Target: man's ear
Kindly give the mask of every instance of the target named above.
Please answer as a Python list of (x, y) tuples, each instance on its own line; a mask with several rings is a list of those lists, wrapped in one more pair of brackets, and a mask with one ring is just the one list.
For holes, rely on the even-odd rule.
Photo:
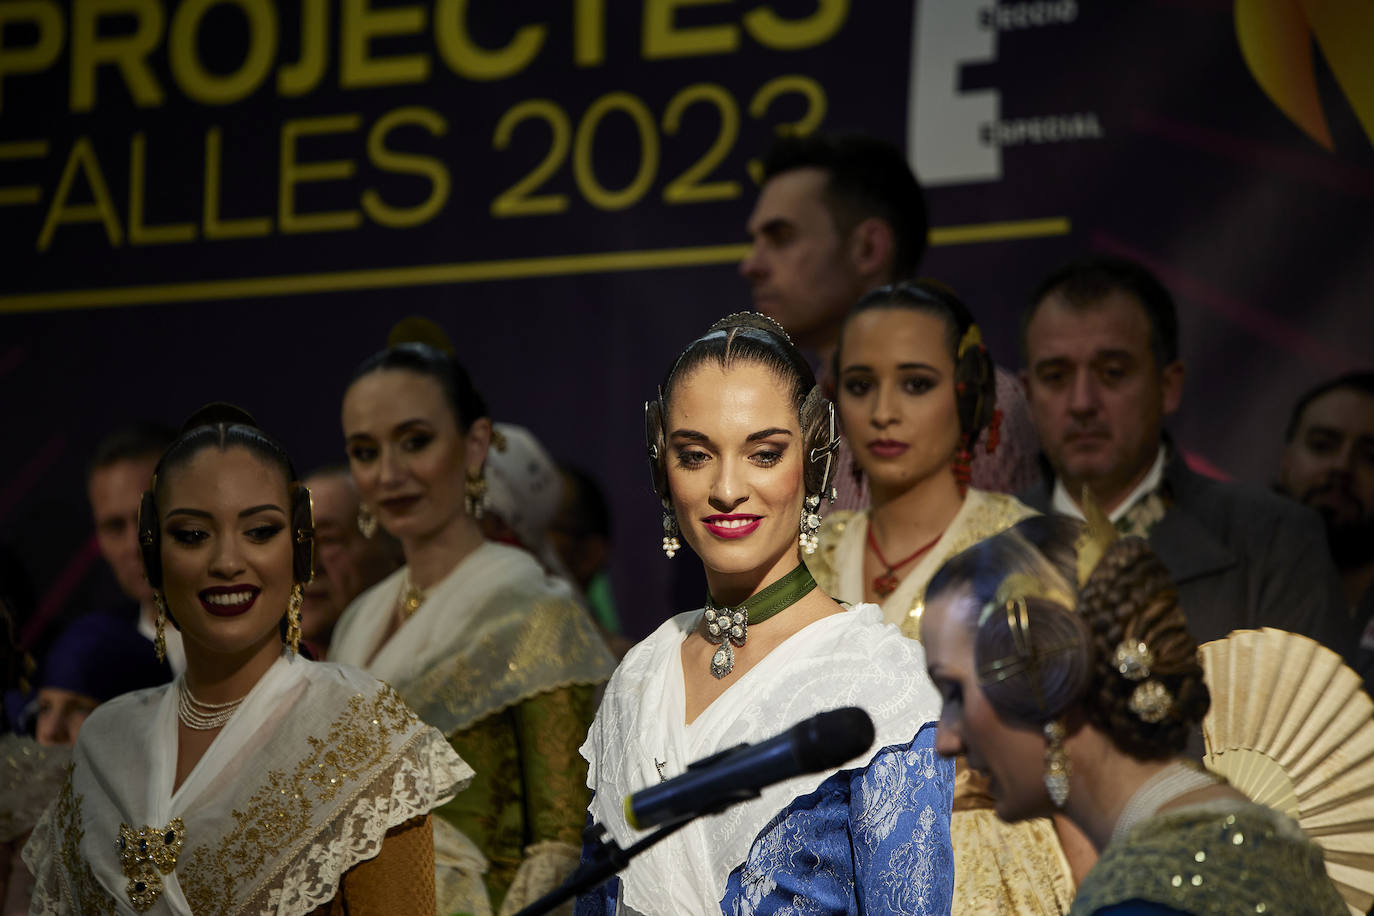
[(1182, 361), (1177, 360), (1162, 369), (1161, 376), (1162, 416), (1169, 416), (1175, 413), (1180, 406), (1185, 376), (1185, 366)]
[(870, 217), (863, 220), (852, 230), (849, 240), (849, 259), (856, 272), (863, 277), (880, 277), (885, 280), (891, 277), (895, 253), (895, 236), (890, 223), (879, 217)]

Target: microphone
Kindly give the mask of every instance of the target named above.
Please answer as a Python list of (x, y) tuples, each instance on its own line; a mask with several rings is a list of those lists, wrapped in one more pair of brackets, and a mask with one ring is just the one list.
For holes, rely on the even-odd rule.
[(735, 803), (758, 797), (761, 789), (795, 776), (840, 766), (872, 747), (875, 736), (872, 720), (864, 710), (855, 706), (822, 712), (799, 723), (780, 735), (753, 745), (742, 744), (691, 764), (685, 773), (659, 784), (625, 797), (623, 810), (630, 825), (638, 830), (676, 823), (722, 810)]

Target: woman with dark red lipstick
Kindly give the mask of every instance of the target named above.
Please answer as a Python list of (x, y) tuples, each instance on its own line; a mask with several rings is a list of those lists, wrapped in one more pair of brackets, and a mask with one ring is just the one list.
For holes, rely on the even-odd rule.
[(139, 525), (145, 569), (160, 611), (159, 631), (171, 620), (183, 634), (188, 668), (172, 684), (123, 695), (98, 707), (81, 727), (66, 784), (24, 851), (37, 879), (33, 914), (174, 913), (435, 913), (433, 851), (429, 812), (467, 784), (473, 773), (436, 731), (419, 720), (389, 686), (355, 669), (308, 661), (296, 653), (302, 587), (311, 576), (313, 541), (310, 499), (282, 449), (237, 408), (213, 404), (194, 414), (157, 465), (152, 490), (143, 496)]
[[(865, 512), (833, 512), (820, 528), (818, 552), (807, 561), (821, 587), (841, 601), (881, 603), (885, 620), (899, 624), (906, 635), (918, 640), (926, 583), (947, 557), (1035, 513), (1012, 497), (967, 486), (971, 444), (997, 416), (994, 368), (969, 308), (947, 288), (927, 280), (879, 288), (858, 302), (845, 320), (836, 354), (837, 399), (843, 432), (849, 441), (856, 465), (869, 480), (872, 504)], [(958, 913), (1059, 914), (1072, 899), (1073, 877), (1053, 824), (1044, 818), (1010, 826), (995, 819), (984, 785), (959, 761), (952, 832), (956, 865), (955, 908)], [(996, 447), (995, 428), (987, 447)]]
[(513, 911), (552, 889), (575, 867), (586, 808), (585, 770), (576, 752), (592, 716), (594, 688), (608, 677), (616, 662), (566, 584), (546, 576), (537, 558), (520, 548), (486, 541), (478, 524), (485, 488), (483, 466), (493, 429), (482, 398), (437, 328), (426, 324), (420, 329), (434, 343), (402, 342), (363, 362), (344, 395), (342, 420), (350, 467), (366, 510), (362, 525), (379, 524), (401, 542), (407, 565), (354, 600), (337, 623), (330, 658), (362, 667), (389, 682), (429, 725), (438, 728), (477, 772), (472, 786), (435, 813), (441, 912), (470, 911), (473, 887), (493, 912)]
[(621, 805), (627, 795), (681, 773), (696, 761), (741, 743), (761, 741), (818, 712), (848, 705), (864, 706), (874, 719), (876, 742), (846, 770), (832, 769), (787, 780), (718, 816), (698, 820), (633, 860), (618, 878), (579, 901), (578, 914), (765, 914), (790, 912), (801, 897), (814, 913), (947, 913), (953, 879), (948, 835), (953, 773), (931, 746), (934, 697), (919, 645), (884, 623), (873, 604), (848, 609), (818, 590), (800, 555), (813, 546), (821, 497), (828, 495), (836, 432), (832, 407), (817, 388), (811, 369), (781, 327), (758, 314), (744, 313), (722, 319), (678, 356), (645, 413), (653, 486), (664, 507), (664, 551), (671, 559), (686, 543), (703, 562), (709, 589), (705, 608), (677, 615), (629, 652), (612, 678), (582, 753), (588, 759), (592, 817), (623, 847), (643, 837)]

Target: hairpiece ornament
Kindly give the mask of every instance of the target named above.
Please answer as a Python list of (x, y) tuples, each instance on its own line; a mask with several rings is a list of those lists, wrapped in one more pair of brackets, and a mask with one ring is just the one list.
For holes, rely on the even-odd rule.
[(1127, 639), (1121, 642), (1116, 649), (1113, 658), (1113, 665), (1123, 678), (1133, 681), (1140, 681), (1149, 677), (1151, 667), (1154, 661), (1153, 653), (1144, 641)]
[(978, 618), (980, 626), (997, 608), (1004, 608), (1009, 602), (1022, 601), (1031, 597), (1044, 599), (1060, 605), (1071, 611), (1076, 607), (1076, 599), (1064, 590), (1027, 573), (1012, 573), (1003, 580), (994, 595), (993, 600), (984, 605)]
[(1063, 808), (1069, 795), (1071, 767), (1067, 751), (1063, 743), (1066, 733), (1061, 720), (1056, 719), (1044, 723), (1043, 730), (1047, 743), (1045, 754), (1045, 767), (1043, 779), (1051, 800), (1057, 808)]
[(1146, 723), (1153, 724), (1160, 722), (1169, 715), (1173, 707), (1174, 701), (1171, 693), (1159, 680), (1151, 679), (1143, 682), (1134, 689), (1128, 702), (1128, 706), (1132, 713)]
[(144, 912), (151, 908), (163, 891), (161, 875), (171, 874), (176, 865), (178, 856), (184, 843), (184, 824), (181, 818), (173, 818), (162, 830), (146, 826), (135, 829), (126, 824), (121, 824), (116, 845), (120, 854), (122, 869), (129, 882), (126, 888), (132, 907), (139, 912)]
[(153, 589), (153, 596), (154, 602), (157, 608), (156, 629), (154, 641), (155, 654), (159, 662), (164, 662), (166, 658), (165, 626), (167, 615), (167, 608), (165, 598), (160, 589)]
[(297, 655), (302, 634), (301, 627), (301, 613), (303, 602), (303, 586), (299, 582), (294, 584), (288, 600), (287, 611), (287, 623), (286, 644), (293, 656)]
[(958, 346), (956, 353), (956, 359), (962, 359), (966, 352), (973, 347), (983, 348), (983, 340), (979, 326), (976, 324), (971, 324), (962, 337)]
[(1119, 538), (1120, 534), (1100, 507), (1085, 484), (1082, 494), (1081, 507), (1086, 523), (1086, 529), (1076, 543), (1078, 588), (1082, 589), (1108, 548)]

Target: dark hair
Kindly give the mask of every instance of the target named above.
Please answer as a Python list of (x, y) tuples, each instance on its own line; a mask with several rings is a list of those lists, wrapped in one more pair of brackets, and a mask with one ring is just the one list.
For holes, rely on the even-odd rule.
[(838, 380), (840, 372), (839, 358), (843, 348), (844, 329), (856, 315), (879, 308), (901, 308), (937, 316), (945, 323), (946, 348), (954, 364), (954, 386), (960, 429), (969, 447), (991, 421), (996, 407), (996, 383), (995, 368), (978, 331), (977, 343), (966, 348), (962, 356), (958, 352), (965, 335), (978, 326), (971, 312), (952, 290), (936, 281), (922, 279), (881, 287), (865, 295), (850, 310), (841, 329), (840, 339), (833, 356), (832, 376)]
[[(955, 588), (968, 587), (981, 611), (975, 618), (974, 656), (979, 672), (990, 671), (997, 660), (1035, 658), (1036, 665), (1004, 667), (1009, 675), (984, 679), (981, 688), (999, 715), (1038, 726), (1076, 707), (1122, 751), (1138, 759), (1164, 759), (1180, 753), (1209, 708), (1210, 698), (1197, 657), (1197, 643), (1189, 632), (1169, 572), (1143, 539), (1126, 537), (1110, 544), (1082, 587), (1076, 587), (1078, 545), (1084, 525), (1067, 517), (1031, 517), (955, 556), (938, 571), (927, 588), (927, 600)], [(1173, 698), (1170, 710), (1159, 722), (1147, 722), (1130, 709), (1131, 696), (1141, 682), (1126, 677), (1113, 662), (1117, 647), (1126, 642), (1145, 642), (1153, 656), (1148, 678), (1161, 684)], [(1044, 594), (1024, 598), (1026, 621), (1015, 634), (1008, 610), (995, 606), (999, 588), (1012, 574), (1031, 578)]]
[(455, 357), (428, 343), (409, 341), (399, 343), (369, 357), (360, 364), (350, 380), (349, 387), (365, 375), (384, 370), (404, 370), (433, 378), (440, 386), (453, 412), (459, 431), (466, 434), (475, 421), (489, 416), (487, 405), (475, 387), (468, 373)]
[(1112, 292), (1124, 292), (1134, 297), (1144, 310), (1150, 327), (1150, 348), (1159, 371), (1178, 360), (1178, 322), (1175, 304), (1167, 288), (1144, 266), (1132, 260), (1110, 256), (1090, 256), (1065, 265), (1041, 282), (1033, 294), (1020, 322), (1020, 347), (1023, 364), (1029, 364), (1027, 332), (1036, 312), (1047, 297), (1057, 291), (1075, 310), (1091, 309)]
[(928, 225), (927, 209), (922, 189), (901, 151), (888, 142), (864, 135), (823, 136), (814, 135), (783, 137), (775, 141), (763, 160), (763, 183), (780, 174), (803, 168), (818, 168), (829, 174), (825, 190), (826, 206), (841, 235), (846, 237), (862, 220), (872, 217), (883, 219), (892, 229), (894, 240), (892, 280), (914, 276), (927, 245)]
[(1285, 431), (1285, 442), (1291, 442), (1296, 435), (1307, 407), (1314, 401), (1329, 393), (1339, 390), (1352, 390), (1368, 396), (1374, 396), (1374, 372), (1363, 371), (1347, 373), (1322, 383), (1311, 389), (1301, 396), (1294, 406)]
[(123, 461), (146, 459), (158, 459), (172, 442), (175, 437), (173, 430), (166, 425), (150, 422), (139, 422), (115, 429), (103, 437), (97, 444), (88, 465), (87, 472), (88, 481), (95, 471)]
[(205, 406), (196, 411), (187, 419), (178, 435), (162, 455), (154, 471), (159, 491), (163, 488), (165, 473), (186, 463), (199, 452), (211, 446), (223, 451), (232, 446), (244, 447), (261, 459), (281, 470), (288, 484), (298, 480), (294, 467), (282, 446), (258, 427), (256, 421), (248, 412), (228, 403), (216, 402)]
[(709, 362), (726, 369), (741, 361), (763, 366), (774, 372), (787, 385), (789, 398), (798, 412), (806, 492), (811, 496), (828, 492), (833, 462), (833, 453), (838, 444), (833, 427), (833, 408), (817, 386), (812, 368), (781, 326), (770, 318), (754, 312), (733, 313), (712, 324), (707, 333), (693, 341), (674, 361), (659, 388), (658, 397), (646, 404), (646, 433), (654, 491), (661, 498), (667, 498), (666, 453), (666, 421), (668, 408), (677, 383), (698, 367)]

